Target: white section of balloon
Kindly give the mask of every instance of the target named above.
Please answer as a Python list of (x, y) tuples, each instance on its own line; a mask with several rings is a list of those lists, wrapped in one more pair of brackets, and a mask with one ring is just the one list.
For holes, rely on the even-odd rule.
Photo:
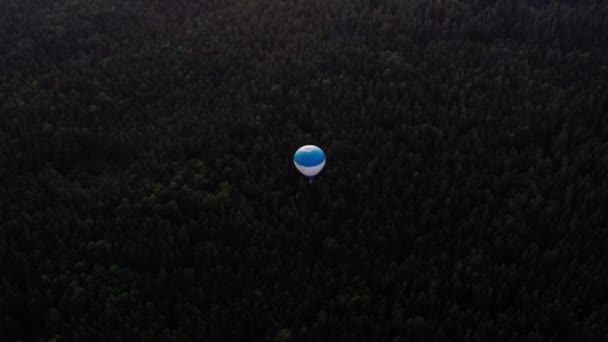
[(312, 167), (308, 167), (302, 166), (295, 162), (294, 163), (296, 167), (304, 176), (309, 177), (313, 177), (317, 175), (322, 170), (325, 165), (325, 161), (324, 161), (320, 164)]

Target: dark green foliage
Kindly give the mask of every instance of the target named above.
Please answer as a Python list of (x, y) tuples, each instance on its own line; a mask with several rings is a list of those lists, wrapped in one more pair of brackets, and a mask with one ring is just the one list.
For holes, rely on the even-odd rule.
[[(474, 1), (228, 0), (206, 1), (71, 1), (2, 0), (0, 16), (0, 340), (12, 341), (604, 341), (608, 335), (608, 126), (606, 106), (608, 87), (608, 1)], [(324, 147), (328, 158), (326, 169), (312, 185), (293, 168), (292, 153), (308, 142)]]

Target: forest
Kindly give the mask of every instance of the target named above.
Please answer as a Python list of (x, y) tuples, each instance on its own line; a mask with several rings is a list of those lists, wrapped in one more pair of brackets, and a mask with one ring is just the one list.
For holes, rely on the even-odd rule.
[[(59, 0), (0, 0), (0, 341), (175, 341), (462, 342), (608, 341), (608, 1), (582, 0)], [(294, 151), (306, 143), (321, 146), (328, 162), (312, 184), (294, 168)]]

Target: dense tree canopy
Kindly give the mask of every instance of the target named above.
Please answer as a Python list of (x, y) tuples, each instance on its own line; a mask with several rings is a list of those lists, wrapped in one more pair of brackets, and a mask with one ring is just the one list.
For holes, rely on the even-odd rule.
[[(2, 0), (0, 16), (0, 332), (7, 341), (604, 341), (608, 335), (608, 122), (608, 2), (552, 0), (343, 0), (77, 1)], [(312, 186), (293, 168), (293, 151), (306, 143), (324, 147), (328, 164)]]

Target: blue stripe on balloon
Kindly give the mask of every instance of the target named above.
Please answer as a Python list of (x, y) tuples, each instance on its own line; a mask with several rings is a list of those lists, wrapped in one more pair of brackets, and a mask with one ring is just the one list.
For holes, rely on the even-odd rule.
[(325, 155), (323, 151), (319, 147), (313, 146), (304, 146), (297, 150), (294, 156), (294, 161), (298, 164), (305, 167), (310, 167), (318, 165), (325, 161)]

